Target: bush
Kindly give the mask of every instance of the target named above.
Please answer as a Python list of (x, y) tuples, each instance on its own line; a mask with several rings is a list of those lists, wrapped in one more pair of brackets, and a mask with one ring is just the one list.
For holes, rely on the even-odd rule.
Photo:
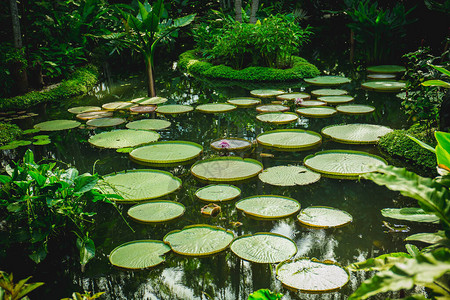
[(178, 66), (191, 74), (205, 77), (211, 79), (222, 79), (244, 81), (289, 81), (298, 80), (303, 78), (314, 77), (320, 74), (319, 70), (313, 65), (309, 63), (303, 58), (295, 56), (292, 57), (293, 64), (291, 68), (285, 69), (278, 69), (266, 67), (249, 67), (241, 70), (237, 70), (225, 65), (214, 65), (211, 63), (200, 59), (196, 54), (199, 50), (190, 50), (180, 55)]
[(0, 123), (0, 146), (8, 143), (19, 138), (22, 134), (22, 130), (16, 125), (14, 124), (4, 123)]
[(91, 88), (95, 85), (98, 80), (98, 69), (92, 65), (87, 65), (86, 67), (80, 68), (73, 73), (71, 75), (68, 79), (63, 81), (54, 88), (46, 91), (35, 91), (19, 96), (11, 98), (0, 99), (0, 110), (26, 109), (41, 103), (62, 100), (86, 93)]
[(413, 166), (413, 169), (417, 169), (421, 174), (426, 175), (435, 174), (437, 165), (436, 162), (436, 156), (431, 152), (423, 148), (415, 142), (408, 138), (407, 134), (415, 137), (435, 147), (436, 143), (435, 138), (430, 138), (423, 126), (418, 126), (416, 125), (407, 130), (396, 130), (384, 136), (379, 140), (378, 145), (379, 149), (390, 156), (394, 159), (399, 159)]

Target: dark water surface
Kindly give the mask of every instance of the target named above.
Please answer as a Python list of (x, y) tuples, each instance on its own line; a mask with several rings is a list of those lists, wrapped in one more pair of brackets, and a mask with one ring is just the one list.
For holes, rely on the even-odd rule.
[[(295, 221), (295, 216), (276, 221), (260, 221), (251, 219), (237, 212), (234, 206), (235, 201), (221, 204), (223, 213), (214, 219), (202, 216), (199, 209), (205, 205), (193, 195), (198, 188), (205, 186), (190, 175), (188, 166), (164, 168), (182, 179), (183, 184), (180, 190), (163, 198), (182, 202), (186, 207), (186, 213), (182, 218), (168, 224), (156, 225), (137, 224), (127, 218), (135, 232), (131, 231), (113, 207), (105, 205), (99, 206), (93, 238), (97, 247), (97, 254), (82, 274), (78, 262), (78, 255), (71, 235), (55, 244), (46, 260), (37, 266), (17, 249), (4, 249), (0, 258), (0, 269), (14, 273), (17, 279), (32, 275), (34, 281), (44, 281), (46, 285), (36, 290), (36, 299), (57, 299), (68, 296), (74, 291), (106, 291), (102, 299), (247, 299), (249, 293), (260, 288), (268, 288), (284, 293), (284, 299), (346, 299), (369, 274), (352, 272), (350, 282), (341, 291), (322, 295), (310, 295), (292, 292), (284, 288), (276, 278), (275, 265), (255, 264), (240, 260), (229, 250), (209, 258), (186, 258), (170, 252), (166, 256), (166, 262), (152, 269), (140, 271), (118, 270), (109, 264), (108, 255), (112, 249), (125, 242), (142, 239), (160, 240), (170, 231), (194, 224), (206, 224), (217, 225), (232, 230), (236, 236), (259, 232), (275, 232), (291, 238), (298, 246), (296, 257), (314, 257), (320, 260), (329, 259), (344, 265), (388, 252), (405, 251), (403, 240), (408, 233), (384, 233), (380, 209), (402, 205), (409, 202), (397, 194), (367, 181), (343, 180), (324, 178), (310, 186), (284, 187), (269, 186), (256, 179), (238, 186), (242, 191), (241, 197), (269, 194), (287, 196), (298, 200), (303, 208), (313, 205), (332, 206), (349, 212), (354, 218), (353, 224), (339, 229), (317, 230), (304, 228)], [(173, 122), (169, 129), (161, 132), (161, 140), (183, 140), (196, 142), (204, 146), (203, 158), (218, 154), (208, 146), (212, 140), (224, 137), (239, 137), (254, 141), (258, 134), (267, 130), (283, 128), (299, 128), (319, 132), (325, 126), (344, 123), (366, 123), (386, 125), (396, 129), (407, 125), (400, 111), (400, 101), (394, 94), (367, 92), (358, 88), (363, 74), (358, 74), (352, 83), (341, 86), (355, 96), (355, 103), (374, 105), (377, 109), (373, 114), (362, 116), (339, 115), (318, 119), (300, 117), (297, 124), (274, 126), (255, 121), (256, 112), (254, 108), (241, 108), (225, 114), (204, 114), (195, 111), (184, 115), (161, 117)], [(112, 150), (94, 148), (87, 143), (88, 137), (103, 130), (75, 129), (70, 131), (51, 133), (52, 145), (32, 147), (37, 157), (50, 157), (72, 164), (82, 172), (92, 172), (95, 163), (95, 171), (102, 175), (118, 171), (149, 167), (141, 166), (129, 160), (127, 154), (120, 154)], [(167, 64), (164, 71), (157, 71), (159, 95), (168, 98), (169, 102), (194, 105), (212, 102), (225, 102), (228, 97), (249, 96), (249, 90), (258, 87), (253, 84), (208, 83), (184, 76)], [(74, 117), (66, 108), (82, 105), (98, 105), (113, 101), (126, 101), (146, 94), (142, 77), (132, 76), (114, 80), (110, 85), (103, 83), (90, 95), (39, 108), (40, 117), (33, 122)], [(261, 161), (265, 168), (278, 165), (299, 165), (306, 155), (322, 150), (335, 149), (359, 150), (379, 155), (376, 146), (343, 145), (324, 139), (323, 144), (316, 149), (302, 152), (279, 152), (258, 147), (243, 154)], [(299, 82), (275, 87), (308, 92), (318, 88)], [(18, 159), (25, 149), (3, 151), (3, 163)], [(242, 222), (242, 227), (234, 228), (229, 222)], [(141, 118), (122, 113), (129, 120)], [(271, 158), (261, 157), (261, 153), (274, 154)], [(24, 127), (32, 127), (32, 122), (20, 124)], [(122, 205), (125, 216), (129, 205)], [(412, 228), (411, 232), (418, 232), (420, 228)]]

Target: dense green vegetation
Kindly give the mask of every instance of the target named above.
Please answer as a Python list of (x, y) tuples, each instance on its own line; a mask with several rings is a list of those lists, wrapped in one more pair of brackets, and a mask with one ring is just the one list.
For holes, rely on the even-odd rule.
[(0, 123), (0, 145), (6, 144), (12, 141), (17, 139), (22, 135), (22, 131), (17, 125), (8, 123)]

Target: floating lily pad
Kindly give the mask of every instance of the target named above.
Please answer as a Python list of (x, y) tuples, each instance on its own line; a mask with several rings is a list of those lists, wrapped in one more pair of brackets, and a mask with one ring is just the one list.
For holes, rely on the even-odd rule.
[(168, 101), (168, 99), (163, 97), (142, 97), (131, 100), (131, 102), (136, 103), (140, 105), (155, 105), (164, 103)]
[(40, 139), (36, 140), (34, 143), (33, 141), (33, 145), (39, 146), (42, 145), (46, 145), (51, 143), (51, 140), (49, 139)]
[(141, 130), (161, 130), (170, 127), (171, 123), (170, 121), (159, 119), (145, 119), (141, 120), (135, 121), (125, 124), (128, 129)]
[(217, 185), (209, 185), (205, 187), (198, 189), (195, 194), (200, 200), (208, 202), (216, 202), (229, 201), (239, 197), (241, 193), (240, 189), (232, 185), (219, 184)]
[(339, 89), (318, 89), (311, 92), (312, 95), (317, 97), (326, 96), (341, 96), (349, 93), (345, 90)]
[(34, 128), (36, 128), (42, 131), (58, 131), (72, 129), (77, 127), (81, 125), (81, 123), (77, 121), (73, 120), (51, 120), (53, 121), (48, 121), (40, 123), (34, 125)]
[(296, 213), (300, 210), (300, 204), (294, 199), (282, 196), (268, 195), (262, 196), (254, 196), (246, 198), (241, 200), (236, 203), (236, 208), (241, 211), (245, 212), (246, 215), (260, 219), (266, 219), (271, 220), (288, 217)]
[(257, 141), (262, 145), (267, 147), (271, 147), (275, 148), (279, 150), (303, 150), (310, 149), (317, 146), (321, 144), (322, 139), (320, 134), (310, 131), (303, 130), (299, 129), (284, 129), (282, 130), (278, 130), (268, 131), (257, 136)]
[(104, 132), (100, 133), (90, 137), (88, 142), (93, 145), (100, 148), (108, 148), (115, 149), (129, 147), (135, 147), (141, 145), (146, 144), (157, 141), (160, 136), (157, 132), (151, 131), (146, 131), (126, 129), (118, 130)]
[(171, 193), (181, 187), (181, 180), (170, 173), (158, 170), (148, 169), (143, 170), (132, 170), (102, 177), (104, 179), (98, 183), (98, 186), (102, 192), (108, 194), (115, 193), (123, 197), (123, 199), (119, 199), (114, 201), (127, 203), (153, 199), (161, 197)]
[(245, 139), (237, 138), (222, 138), (224, 139), (219, 139), (212, 142), (211, 142), (210, 146), (215, 150), (220, 151), (242, 151), (251, 148), (252, 144), (251, 142)]
[(387, 74), (398, 73), (404, 73), (406, 70), (406, 68), (402, 66), (396, 65), (381, 65), (377, 66), (372, 66), (367, 68), (368, 73), (369, 72), (376, 73), (383, 73)]
[(37, 128), (31, 128), (33, 129), (28, 129), (23, 131), (23, 134), (32, 134), (40, 132), (41, 130)]
[(144, 106), (135, 106), (130, 108), (130, 111), (134, 113), (138, 113), (142, 114), (151, 113), (155, 111), (156, 110), (156, 106), (146, 105), (142, 105)]
[(161, 142), (156, 142), (149, 145), (137, 148), (130, 152), (130, 157), (139, 163), (160, 164), (166, 164), (179, 163), (191, 160), (198, 156), (202, 153), (203, 149), (201, 145), (192, 142), (182, 141), (163, 141)]
[(363, 173), (369, 172), (378, 166), (383, 166), (387, 164), (385, 160), (380, 157), (364, 152), (359, 151), (341, 150), (330, 150), (328, 151), (323, 151), (307, 156), (304, 160), (304, 165), (313, 170), (320, 173), (325, 176), (334, 178), (351, 179), (356, 179)]
[(99, 127), (105, 127), (116, 126), (125, 123), (126, 120), (122, 118), (95, 118), (97, 119), (88, 120), (86, 123), (86, 125), (90, 126)]
[(307, 78), (303, 80), (308, 83), (313, 85), (328, 86), (339, 85), (351, 82), (352, 81), (348, 78), (340, 76), (317, 76), (319, 77), (311, 78)]
[(309, 227), (318, 228), (325, 228), (340, 227), (348, 224), (353, 221), (352, 216), (348, 213), (344, 211), (335, 208), (323, 206), (312, 206), (301, 210), (297, 218), (300, 223)]
[(49, 135), (35, 135), (37, 136), (33, 136), (33, 139), (39, 140), (42, 139), (49, 139)]
[(284, 91), (272, 89), (256, 89), (258, 90), (254, 90), (250, 91), (250, 94), (255, 97), (262, 98), (271, 98), (285, 93)]
[(341, 113), (348, 114), (366, 114), (371, 113), (375, 111), (375, 107), (367, 105), (356, 104), (353, 104), (349, 105), (340, 105), (336, 107), (336, 110)]
[(164, 261), (163, 255), (171, 250), (170, 247), (165, 244), (161, 241), (151, 240), (138, 240), (122, 244), (110, 252), (109, 259), (111, 264), (117, 267), (128, 269), (143, 269), (152, 267), (158, 265)]
[(315, 259), (303, 258), (292, 261), (286, 261), (279, 264), (276, 269), (277, 279), (281, 281), (286, 286), (292, 289), (299, 290), (303, 292), (331, 292), (339, 289), (346, 285), (350, 278), (348, 271), (343, 267), (336, 263), (329, 261), (319, 261)]
[(192, 106), (184, 105), (173, 104), (169, 105), (159, 106), (155, 111), (161, 114), (181, 114), (185, 113), (190, 112), (194, 109), (193, 108)]
[(321, 118), (329, 117), (334, 115), (338, 112), (335, 108), (322, 106), (323, 107), (305, 107), (297, 109), (296, 112), (301, 115), (306, 117)]
[(164, 200), (159, 200), (155, 201), (152, 201), (135, 205), (130, 208), (127, 213), (133, 220), (144, 223), (160, 223), (169, 221), (177, 218), (183, 215), (185, 211), (185, 207), (181, 203), (172, 201)]
[(395, 74), (383, 74), (379, 73), (381, 74), (368, 74), (367, 77), (368, 79), (377, 80), (382, 80), (380, 81), (389, 80), (395, 80), (396, 76)]
[(201, 208), (201, 213), (208, 216), (213, 217), (217, 216), (221, 211), (221, 207), (216, 204), (212, 203), (210, 203)]
[(253, 235), (244, 235), (239, 237), (234, 240), (230, 247), (231, 251), (240, 258), (255, 263), (278, 263), (289, 259), (297, 253), (297, 245), (290, 239), (281, 235), (272, 233), (256, 233)]
[(255, 106), (261, 103), (261, 100), (256, 98), (248, 97), (238, 97), (236, 98), (231, 98), (227, 100), (227, 102), (233, 105), (235, 105), (239, 107), (248, 107)]
[(311, 99), (309, 94), (300, 92), (301, 93), (289, 93), (280, 95), (276, 97), (278, 100), (285, 101), (291, 101), (295, 100), (299, 98), (305, 100)]
[(123, 148), (116, 149), (116, 152), (119, 153), (129, 153), (135, 149), (132, 147), (125, 147)]
[(317, 182), (321, 178), (320, 174), (312, 171), (302, 166), (274, 166), (266, 169), (258, 175), (259, 179), (263, 182), (269, 184), (279, 186), (285, 186), (306, 185), (311, 184)]
[(256, 107), (256, 111), (261, 113), (268, 112), (284, 112), (289, 110), (290, 108), (287, 106), (275, 104), (269, 104), (267, 105), (263, 105)]
[(89, 112), (78, 114), (75, 116), (79, 119), (84, 120), (89, 120), (99, 118), (113, 117), (113, 112), (111, 111), (92, 111), (94, 112)]
[(299, 103), (300, 106), (305, 107), (311, 107), (320, 106), (324, 106), (328, 103), (322, 101), (316, 100), (306, 100), (308, 101), (303, 101)]
[(196, 106), (196, 110), (197, 110), (204, 113), (223, 113), (231, 111), (236, 109), (238, 107), (236, 106), (231, 104), (223, 103), (210, 103), (206, 104)]
[(341, 95), (343, 96), (323, 96), (316, 98), (319, 100), (325, 102), (330, 105), (333, 105), (346, 103), (350, 102), (354, 100), (354, 97), (346, 95)]
[(361, 87), (371, 91), (384, 92), (398, 92), (402, 90), (407, 86), (404, 82), (394, 81), (369, 81), (361, 84)]
[(376, 144), (381, 137), (393, 131), (388, 127), (379, 125), (367, 124), (348, 124), (344, 125), (334, 125), (326, 127), (322, 129), (322, 135), (330, 138), (338, 142), (350, 144)]
[(252, 159), (245, 159), (238, 157), (218, 157), (196, 162), (191, 168), (191, 173), (196, 177), (202, 180), (220, 182), (230, 182), (243, 180), (252, 178), (262, 171), (263, 167), (259, 161)]
[(275, 124), (286, 124), (294, 122), (298, 120), (298, 116), (294, 113), (286, 112), (275, 112), (273, 113), (266, 113), (260, 114), (256, 116), (256, 119), (260, 121)]
[(95, 106), (78, 106), (80, 107), (76, 107), (70, 108), (68, 110), (69, 112), (75, 114), (79, 114), (89, 112), (97, 111), (101, 111), (102, 109), (101, 107)]
[(116, 101), (118, 102), (112, 102), (101, 105), (104, 110), (128, 110), (132, 107), (135, 107), (137, 104), (130, 102)]
[(222, 251), (226, 249), (234, 239), (234, 236), (232, 232), (219, 227), (199, 224), (185, 227), (181, 230), (175, 230), (168, 233), (163, 239), (165, 243), (170, 245), (171, 248), (175, 253), (188, 256), (205, 256), (214, 254)]
[(10, 150), (15, 149), (19, 147), (19, 145), (12, 143), (12, 144), (10, 143), (2, 146), (0, 146), (0, 150)]

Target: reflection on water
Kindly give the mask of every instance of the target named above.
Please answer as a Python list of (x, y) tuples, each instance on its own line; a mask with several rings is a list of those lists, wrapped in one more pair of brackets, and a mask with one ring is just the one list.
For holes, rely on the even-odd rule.
[[(206, 185), (197, 181), (191, 176), (188, 165), (161, 169), (171, 172), (183, 180), (183, 189), (163, 198), (179, 201), (186, 206), (186, 213), (181, 219), (167, 224), (155, 225), (131, 224), (135, 232), (131, 231), (112, 208), (107, 206), (99, 207), (96, 230), (92, 235), (97, 247), (97, 257), (87, 265), (86, 273), (81, 273), (77, 260), (77, 254), (70, 245), (62, 249), (63, 254), (54, 256), (52, 252), (44, 263), (35, 268), (22, 254), (8, 251), (0, 259), (2, 269), (14, 272), (17, 278), (32, 275), (34, 280), (46, 282), (46, 286), (35, 291), (43, 299), (49, 295), (53, 298), (67, 297), (74, 291), (105, 291), (104, 299), (247, 299), (249, 293), (260, 288), (268, 288), (285, 293), (284, 299), (345, 299), (370, 273), (352, 273), (350, 283), (339, 292), (320, 295), (299, 294), (285, 289), (276, 278), (275, 265), (248, 263), (237, 258), (228, 250), (215, 256), (204, 258), (187, 258), (168, 252), (165, 263), (152, 269), (140, 271), (126, 271), (113, 268), (109, 263), (107, 256), (111, 250), (122, 243), (139, 239), (162, 239), (169, 231), (200, 223), (216, 225), (232, 230), (235, 236), (258, 232), (274, 232), (293, 239), (298, 247), (297, 257), (314, 257), (321, 260), (330, 259), (345, 265), (387, 252), (403, 251), (403, 233), (388, 234), (383, 232), (380, 209), (393, 206), (393, 199), (400, 196), (370, 182), (322, 178), (319, 182), (309, 186), (279, 187), (264, 184), (257, 179), (236, 185), (243, 191), (241, 198), (261, 194), (283, 195), (298, 200), (303, 208), (313, 205), (333, 206), (353, 214), (354, 222), (344, 228), (315, 230), (301, 227), (293, 217), (275, 221), (263, 221), (250, 219), (234, 210), (234, 201), (221, 204), (222, 212), (216, 219), (200, 215), (200, 208), (205, 205), (194, 197), (195, 190)], [(208, 146), (212, 140), (224, 137), (238, 137), (255, 141), (257, 135), (265, 131), (280, 128), (301, 128), (319, 132), (325, 126), (343, 123), (371, 123), (400, 128), (406, 124), (399, 116), (400, 101), (391, 94), (376, 94), (359, 89), (360, 81), (342, 86), (355, 96), (355, 103), (376, 106), (376, 113), (362, 116), (337, 115), (331, 118), (317, 119), (300, 118), (296, 124), (274, 126), (255, 121), (256, 111), (252, 108), (240, 109), (221, 115), (213, 115), (194, 112), (176, 117), (165, 116), (172, 124), (170, 128), (161, 132), (161, 140), (186, 140), (201, 144), (205, 148), (203, 158), (216, 154)], [(130, 161), (126, 154), (120, 154), (112, 150), (92, 148), (86, 141), (90, 136), (105, 129), (76, 129), (69, 132), (50, 134), (53, 144), (46, 146), (32, 147), (38, 158), (47, 157), (73, 164), (82, 172), (92, 172), (93, 168), (101, 175), (128, 169), (147, 168)], [(228, 83), (203, 82), (189, 78), (168, 67), (165, 73), (158, 77), (159, 96), (168, 97), (169, 103), (196, 104), (212, 102), (223, 102), (229, 97), (249, 96), (249, 89), (262, 86), (244, 83), (232, 86)], [(98, 105), (113, 101), (125, 101), (145, 95), (146, 91), (141, 77), (116, 79), (113, 85), (101, 84), (90, 95), (39, 108), (40, 117), (34, 121), (74, 117), (66, 109), (78, 105)], [(319, 148), (302, 152), (280, 152), (259, 147), (240, 155), (260, 160), (266, 168), (279, 165), (300, 164), (305, 156), (324, 149), (354, 149), (379, 154), (375, 146), (342, 145), (325, 139)], [(301, 83), (277, 84), (269, 87), (308, 92), (317, 88)], [(16, 160), (23, 154), (24, 148), (3, 152), (2, 164)], [(117, 113), (130, 121), (140, 117)], [(242, 222), (242, 227), (232, 227), (233, 222)], [(31, 127), (33, 123), (22, 123), (22, 127)], [(125, 214), (129, 206), (122, 205)], [(261, 153), (272, 155), (262, 157)]]

